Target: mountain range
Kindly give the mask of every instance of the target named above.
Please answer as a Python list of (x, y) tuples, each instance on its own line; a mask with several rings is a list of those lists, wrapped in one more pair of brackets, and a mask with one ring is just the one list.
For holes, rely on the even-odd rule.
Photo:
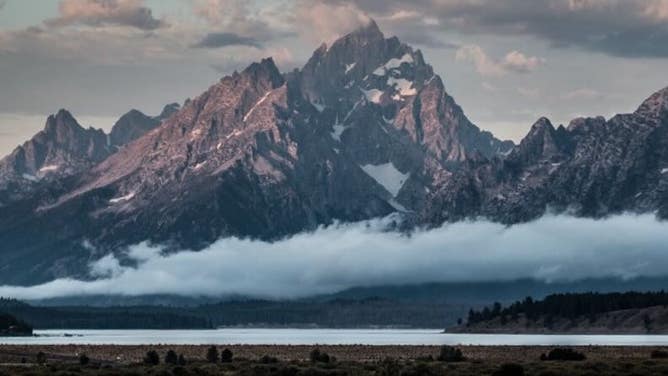
[(315, 51), (303, 68), (282, 74), (270, 57), (220, 80), (194, 99), (168, 106), (155, 118), (134, 110), (121, 117), (110, 133), (81, 127), (69, 112), (62, 110), (48, 118), (44, 129), (0, 162), (0, 252), (3, 258), (1, 284), (29, 284), (65, 277), (89, 278), (87, 264), (111, 252), (121, 256), (128, 245), (146, 241), (163, 244), (170, 249), (201, 249), (221, 237), (234, 236), (273, 240), (338, 221), (359, 221), (400, 212), (407, 226), (436, 226), (449, 221), (481, 217), (509, 224), (531, 221), (549, 210), (594, 218), (622, 212), (657, 212), (662, 219), (668, 216), (668, 87), (652, 95), (633, 113), (606, 118), (577, 118), (567, 126), (554, 126), (547, 118), (539, 119), (519, 145), (498, 139), (474, 125), (445, 89), (444, 82), (425, 61), (421, 52), (393, 37), (387, 39), (373, 22)]

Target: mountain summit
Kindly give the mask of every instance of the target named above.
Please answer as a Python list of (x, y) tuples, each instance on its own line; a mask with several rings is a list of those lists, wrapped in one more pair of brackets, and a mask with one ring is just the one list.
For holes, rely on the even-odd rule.
[[(547, 207), (573, 209), (576, 214), (598, 216), (627, 210), (668, 212), (664, 175), (668, 167), (665, 94), (655, 94), (633, 114), (619, 115), (607, 121), (602, 118), (575, 119), (568, 127), (554, 127), (549, 120), (541, 117), (518, 147), (476, 127), (445, 89), (445, 85), (421, 54), (395, 37), (386, 38), (373, 22), (315, 51), (303, 68), (282, 75), (270, 57), (221, 79), (182, 107), (170, 106), (157, 119), (132, 111), (120, 118), (107, 143), (105, 134), (83, 129), (64, 113), (52, 121), (77, 131), (61, 131), (80, 142), (42, 142), (51, 155), (83, 155), (86, 162), (67, 176), (25, 182), (19, 178), (65, 158), (22, 158), (18, 150), (0, 164), (7, 171), (14, 171), (11, 185), (31, 184), (30, 194), (1, 195), (0, 236), (5, 264), (0, 283), (32, 283), (65, 276), (87, 277), (87, 262), (113, 252), (120, 256), (128, 245), (149, 241), (168, 245), (172, 249), (200, 249), (222, 237), (235, 236), (272, 240), (337, 221), (358, 221), (400, 212), (408, 224), (434, 226), (446, 221), (482, 216), (509, 224), (542, 216)], [(63, 137), (37, 135), (37, 140)]]

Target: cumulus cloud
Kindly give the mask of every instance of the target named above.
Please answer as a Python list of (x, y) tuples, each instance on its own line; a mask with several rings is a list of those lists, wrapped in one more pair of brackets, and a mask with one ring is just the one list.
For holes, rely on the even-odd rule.
[(151, 9), (143, 6), (143, 0), (61, 0), (59, 7), (59, 16), (45, 21), (46, 25), (56, 27), (78, 24), (93, 26), (110, 25), (115, 25), (128, 26), (143, 30), (153, 30), (165, 26), (165, 22), (153, 17)]
[(466, 45), (459, 48), (456, 53), (456, 60), (472, 62), (477, 72), (485, 76), (501, 76), (509, 72), (523, 73), (527, 73), (532, 71), (545, 62), (544, 59), (533, 56), (529, 57), (518, 51), (512, 51), (508, 53), (501, 59), (496, 59), (488, 55), (480, 46), (474, 45)]
[[(357, 7), (375, 17), (388, 19), (402, 10), (404, 14), (422, 14), (448, 28), (470, 33), (529, 35), (543, 39), (557, 46), (575, 46), (589, 50), (599, 51), (610, 55), (632, 57), (668, 57), (668, 0), (537, 0), (533, 1), (517, 0), (461, 0), (417, 1), (409, 3), (399, 0), (332, 0), (341, 3), (352, 1)], [(433, 25), (415, 23), (414, 27), (422, 29), (426, 32), (433, 29)]]
[(289, 20), (288, 12), (284, 9), (277, 9), (278, 4), (265, 4), (261, 7), (250, 6), (251, 2), (244, 0), (191, 0), (192, 10), (195, 15), (207, 23), (209, 32), (202, 41), (209, 39), (211, 44), (224, 44), (235, 36), (239, 39), (232, 44), (238, 44), (260, 46), (260, 41), (265, 42), (294, 35), (294, 26)]
[(298, 0), (295, 6), (296, 12), (296, 21), (301, 29), (301, 33), (311, 39), (317, 42), (331, 42), (341, 35), (368, 24), (370, 20), (366, 13), (361, 10), (351, 2), (326, 2), (306, 0)]
[(104, 294), (136, 295), (153, 294), (211, 295), (239, 294), (262, 297), (290, 298), (332, 292), (355, 286), (441, 282), (512, 280), (520, 278), (532, 278), (545, 281), (572, 281), (589, 278), (617, 277), (623, 279), (666, 276), (668, 263), (665, 247), (668, 241), (668, 223), (659, 221), (652, 215), (632, 215), (628, 214), (598, 220), (558, 215), (548, 215), (532, 222), (508, 227), (483, 220), (454, 223), (430, 230), (421, 230), (408, 235), (385, 230), (391, 218), (360, 223), (336, 225), (301, 234), (273, 243), (233, 238), (222, 239), (200, 252), (185, 251), (163, 255), (161, 247), (142, 244), (131, 247), (126, 257), (136, 261), (136, 267), (124, 266), (113, 256), (105, 256), (90, 267), (92, 275), (105, 277), (92, 281), (62, 279), (31, 287), (1, 286), (0, 295), (25, 299)]

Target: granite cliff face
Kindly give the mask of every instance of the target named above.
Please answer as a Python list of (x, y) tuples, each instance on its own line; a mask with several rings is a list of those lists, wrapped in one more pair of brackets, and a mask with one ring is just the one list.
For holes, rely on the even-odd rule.
[[(120, 253), (129, 245), (148, 240), (179, 249), (199, 249), (224, 236), (240, 236), (272, 240), (337, 221), (357, 221), (400, 212), (409, 224), (435, 226), (447, 221), (482, 216), (507, 223), (526, 221), (542, 215), (548, 208), (571, 211), (579, 215), (600, 216), (629, 210), (665, 212), (664, 176), (668, 170), (667, 89), (652, 96), (635, 113), (611, 118), (576, 119), (567, 127), (554, 127), (547, 118), (538, 120), (521, 144), (498, 140), (469, 121), (418, 50), (383, 35), (374, 22), (316, 50), (303, 68), (282, 75), (270, 57), (227, 76), (181, 107), (170, 105), (156, 118), (132, 110), (118, 121), (108, 138), (100, 131), (77, 129), (77, 143), (53, 143), (49, 151), (59, 157), (19, 158), (19, 149), (3, 160), (0, 178), (12, 182), (13, 192), (34, 183), (20, 195), (0, 193), (0, 242), (4, 261), (0, 283), (30, 283), (65, 276), (85, 277), (87, 263), (111, 252)], [(68, 173), (45, 181), (38, 171), (65, 160), (77, 160)], [(59, 113), (60, 123), (77, 124), (71, 117)], [(42, 184), (21, 176), (32, 173)]]

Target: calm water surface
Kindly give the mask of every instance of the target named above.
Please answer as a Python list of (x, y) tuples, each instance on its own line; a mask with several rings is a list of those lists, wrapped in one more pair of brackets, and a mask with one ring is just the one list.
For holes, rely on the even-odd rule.
[(150, 344), (216, 344), (220, 345), (241, 344), (301, 344), (308, 345), (317, 344), (418, 345), (439, 345), (443, 344), (458, 345), (624, 345), (643, 346), (668, 345), (668, 335), (507, 335), (485, 334), (442, 334), (438, 330), (360, 329), (248, 329), (227, 328), (215, 330), (38, 330), (35, 337), (0, 337), (0, 344), (108, 344), (127, 345)]

